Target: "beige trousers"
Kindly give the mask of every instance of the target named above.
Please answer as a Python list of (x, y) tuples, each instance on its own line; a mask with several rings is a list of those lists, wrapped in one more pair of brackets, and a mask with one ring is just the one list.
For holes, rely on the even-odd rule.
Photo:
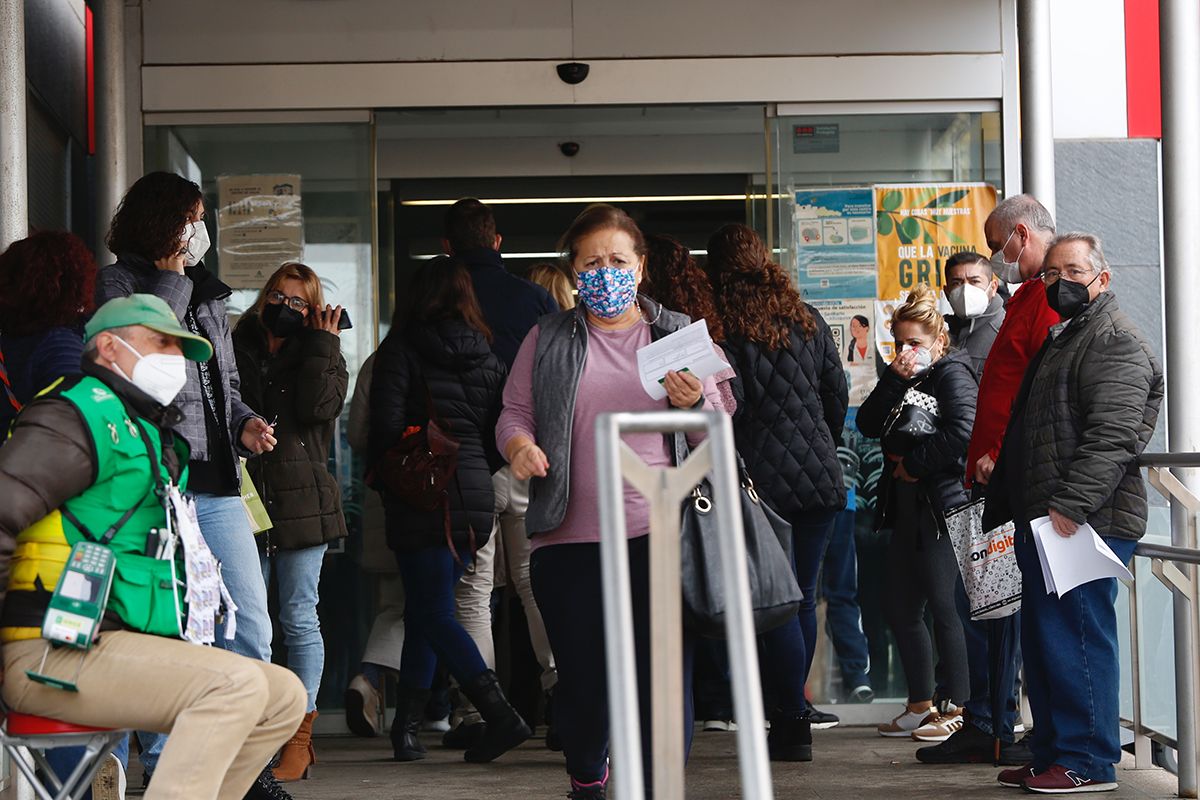
[[(297, 730), (305, 711), (306, 693), (298, 678), (287, 669), (218, 649), (134, 632), (114, 631), (104, 633), (96, 646), (85, 655), (77, 681), (78, 693), (52, 688), (27, 678), (26, 669), (37, 669), (47, 643), (41, 639), (8, 643), (3, 646), (4, 667), (3, 700), (12, 708), (22, 712), (90, 726), (136, 729), (170, 734), (144, 800), (241, 800), (276, 750)], [(42, 672), (57, 677), (73, 677), (81, 657), (76, 649), (58, 648), (50, 652)]]

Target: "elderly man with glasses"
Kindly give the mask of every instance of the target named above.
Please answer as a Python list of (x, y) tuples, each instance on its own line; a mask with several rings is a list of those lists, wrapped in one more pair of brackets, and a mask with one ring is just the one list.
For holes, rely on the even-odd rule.
[(1056, 536), (1075, 537), (1085, 522), (1091, 525), (1121, 561), (1128, 562), (1147, 524), (1147, 498), (1136, 460), (1153, 434), (1163, 396), (1163, 372), (1147, 340), (1120, 307), (1111, 288), (1112, 274), (1097, 236), (1071, 232), (1052, 240), (1041, 272), (1049, 305), (1061, 316), (1028, 369), (1015, 403), (998, 462), (989, 487), (985, 526), (1013, 519), (1017, 526), (1016, 551), (1023, 578), (1022, 644), (1026, 683), (1034, 718), (1031, 764), (1000, 773), (999, 783), (1038, 793), (1104, 792), (1117, 788), (1113, 763), (1120, 761), (1119, 716), (1119, 659), (1115, 607), (1116, 579), (1093, 580), (1061, 595), (1047, 593), (1029, 521), (1048, 516)]

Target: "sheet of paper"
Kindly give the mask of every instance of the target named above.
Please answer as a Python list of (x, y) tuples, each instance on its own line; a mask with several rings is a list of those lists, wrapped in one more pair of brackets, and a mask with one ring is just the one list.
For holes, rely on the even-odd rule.
[(1031, 525), (1042, 563), (1044, 576), (1048, 572), (1050, 576), (1046, 581), (1048, 593), (1052, 592), (1061, 597), (1080, 585), (1095, 580), (1106, 578), (1115, 578), (1125, 581), (1132, 581), (1132, 575), (1093, 528), (1088, 523), (1081, 526), (1074, 536), (1060, 537), (1054, 530), (1048, 516), (1032, 520)]
[(642, 385), (649, 396), (655, 399), (664, 399), (667, 395), (663, 382), (668, 371), (688, 372), (701, 380), (730, 367), (717, 355), (705, 320), (701, 319), (694, 323), (648, 345), (637, 351), (638, 367)]

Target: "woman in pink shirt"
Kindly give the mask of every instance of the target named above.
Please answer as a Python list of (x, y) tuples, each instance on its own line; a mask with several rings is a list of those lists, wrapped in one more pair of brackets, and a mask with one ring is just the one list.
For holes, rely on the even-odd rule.
[[(667, 408), (710, 408), (717, 395), (712, 379), (701, 381), (687, 374), (669, 373), (666, 379), (667, 400), (654, 400), (642, 389), (636, 362), (636, 350), (688, 324), (691, 320), (636, 294), (644, 270), (646, 246), (639, 228), (625, 212), (608, 205), (593, 205), (580, 214), (559, 244), (579, 286), (579, 307), (543, 318), (523, 342), (504, 390), (504, 407), (497, 430), (497, 443), (518, 479), (532, 478), (526, 525), (532, 539), (531, 580), (558, 668), (555, 714), (571, 780), (570, 797), (579, 800), (606, 797), (608, 730), (594, 424), (597, 415), (608, 412), (661, 411)], [(649, 627), (648, 502), (627, 484), (624, 499), (629, 545), (645, 765), (650, 767)], [(673, 462), (667, 436), (652, 434), (626, 434), (623, 439), (649, 466), (668, 466)], [(688, 743), (692, 729), (690, 641), (685, 641), (684, 691)]]

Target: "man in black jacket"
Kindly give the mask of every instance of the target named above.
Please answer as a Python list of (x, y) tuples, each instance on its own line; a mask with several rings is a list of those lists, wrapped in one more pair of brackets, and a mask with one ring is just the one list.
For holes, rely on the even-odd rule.
[[(510, 369), (523, 340), (540, 317), (560, 310), (546, 290), (509, 272), (500, 255), (501, 240), (491, 208), (474, 198), (463, 198), (450, 207), (446, 213), (443, 244), (445, 251), (461, 260), (469, 270), (479, 305), (493, 336), (491, 350)], [(457, 612), (461, 622), (475, 640), (489, 667), (494, 667), (494, 647), (491, 635), (490, 599), (495, 582), (494, 560), (496, 547), (505, 547), (505, 561), (523, 605), (535, 653), (543, 670), (541, 687), (548, 692), (556, 682), (556, 672), (542, 620), (534, 601), (528, 575), (529, 547), (523, 523), (528, 502), (528, 481), (515, 481), (507, 465), (494, 474), (493, 483), (497, 521), (487, 545), (476, 552), (475, 570), (460, 581), (457, 592)], [(482, 720), (468, 706), (460, 729), (448, 734), (448, 742), (468, 747), (481, 732)]]
[(1090, 535), (1081, 525), (1090, 524), (1122, 562), (1128, 562), (1147, 522), (1147, 500), (1136, 460), (1153, 434), (1163, 396), (1163, 373), (1148, 343), (1120, 308), (1110, 288), (1111, 273), (1097, 236), (1072, 232), (1058, 237), (1050, 244), (1044, 264), (1047, 301), (1061, 317), (1027, 371), (1015, 403), (1000, 458), (989, 489), (985, 526), (1012, 518), (1018, 527), (1016, 553), (1023, 575), (1023, 648), (1026, 684), (1034, 717), (1033, 763), (1000, 773), (999, 782), (1038, 793), (1104, 792), (1116, 788), (1114, 763), (1120, 760), (1119, 717), (1119, 671), (1115, 579), (1092, 580), (1060, 596), (1048, 594), (1029, 522), (1048, 515), (1055, 536)]

